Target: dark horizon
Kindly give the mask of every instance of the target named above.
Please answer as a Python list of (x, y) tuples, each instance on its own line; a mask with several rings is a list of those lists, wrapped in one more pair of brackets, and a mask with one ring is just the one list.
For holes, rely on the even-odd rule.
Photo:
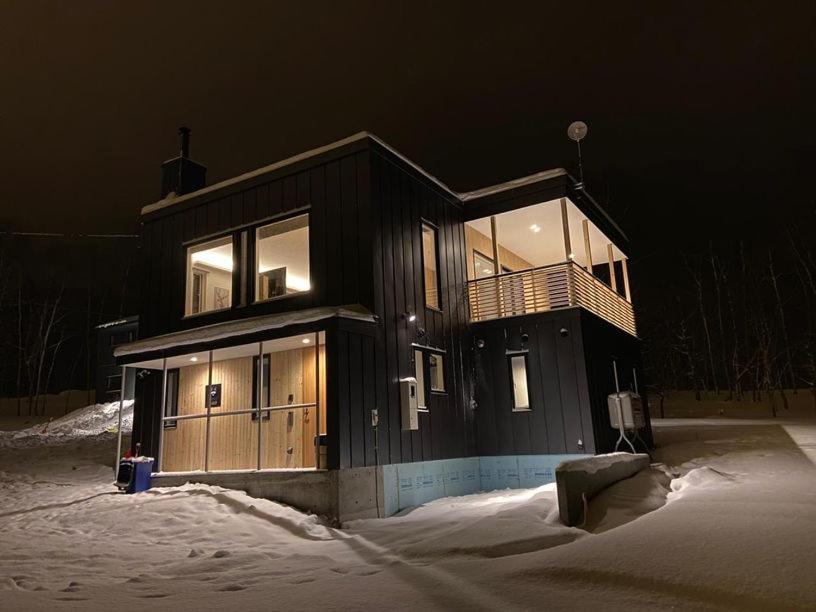
[[(208, 185), (365, 130), (375, 134), (456, 191), (472, 190), (559, 166), (576, 174), (576, 151), (565, 130), (574, 119), (590, 125), (583, 149), (587, 189), (630, 237), (634, 303), (645, 329), (654, 329), (677, 294), (692, 310), (695, 296), (683, 257), (699, 261), (711, 250), (733, 267), (743, 243), (763, 279), (768, 250), (789, 250), (789, 233), (807, 243), (807, 227), (814, 222), (814, 199), (806, 176), (816, 161), (813, 7), (724, 2), (715, 6), (667, 7), (631, 3), (580, 8), (521, 3), (499, 11), (469, 3), (402, 7), (372, 3), (308, 7), (242, 3), (239, 10), (216, 3), (142, 3), (127, 10), (98, 1), (72, 5), (15, 3), (5, 5), (0, 67), (7, 84), (2, 114), (3, 132), (0, 231), (137, 234), (140, 207), (159, 199), (161, 162), (178, 154), (178, 126), (192, 127), (192, 158), (208, 166)], [(121, 278), (137, 248), (133, 239), (67, 239), (66, 256), (53, 261), (54, 244), (3, 236), (4, 251), (23, 260), (34, 284), (62, 273), (81, 300), (90, 282), (101, 318), (120, 315), (125, 294), (139, 285)], [(59, 272), (76, 261), (86, 262), (83, 275)], [(803, 302), (792, 299), (791, 314), (801, 321)], [(798, 282), (790, 270), (782, 280), (785, 291)]]

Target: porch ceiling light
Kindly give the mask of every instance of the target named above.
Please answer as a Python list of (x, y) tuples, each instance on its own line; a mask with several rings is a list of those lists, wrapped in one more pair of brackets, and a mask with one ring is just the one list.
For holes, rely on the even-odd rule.
[(537, 233), (541, 231), (541, 227), (537, 224), (532, 224), (529, 229), (534, 233)]
[(198, 357), (194, 356), (190, 358), (191, 363), (192, 362), (196, 362), (198, 361)]
[(303, 338), (302, 341), (303, 344), (308, 344), (310, 343), (310, 339), (308, 338)]

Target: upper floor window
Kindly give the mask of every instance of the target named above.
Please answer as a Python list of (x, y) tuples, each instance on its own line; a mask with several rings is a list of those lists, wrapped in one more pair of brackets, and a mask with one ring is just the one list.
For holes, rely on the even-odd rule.
[(439, 310), (440, 309), (438, 264), (437, 229), (426, 223), (422, 223), (422, 253), (425, 299), (425, 306)]
[(311, 287), (310, 282), (309, 243), (309, 215), (305, 214), (260, 227), (256, 231), (256, 281), (255, 288), (256, 302), (309, 291)]
[(191, 315), (230, 308), (232, 304), (233, 238), (229, 236), (187, 248), (186, 295), (185, 315)]

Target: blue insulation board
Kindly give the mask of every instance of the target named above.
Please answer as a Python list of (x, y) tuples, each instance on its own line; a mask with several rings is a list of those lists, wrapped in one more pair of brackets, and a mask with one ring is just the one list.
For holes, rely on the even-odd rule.
[(555, 467), (564, 460), (580, 458), (589, 455), (560, 455), (485, 456), (387, 465), (382, 467), (385, 511), (387, 515), (440, 498), (508, 488), (529, 488), (555, 482)]

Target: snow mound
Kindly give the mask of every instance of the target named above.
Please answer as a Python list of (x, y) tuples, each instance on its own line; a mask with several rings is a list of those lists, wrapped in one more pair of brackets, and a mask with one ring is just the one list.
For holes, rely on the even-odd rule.
[(672, 480), (670, 486), (672, 491), (668, 496), (668, 500), (674, 500), (684, 496), (692, 490), (703, 488), (709, 489), (714, 488), (720, 488), (732, 484), (736, 481), (736, 477), (732, 475), (707, 466), (703, 466), (689, 471), (686, 475)]
[(563, 462), (558, 465), (557, 470), (563, 472), (574, 472), (578, 471), (593, 474), (601, 470), (606, 469), (625, 459), (629, 460), (635, 457), (645, 457), (648, 455), (642, 454), (633, 455), (627, 452), (614, 452), (612, 453), (595, 455), (578, 459), (571, 459)]
[[(108, 403), (91, 405), (78, 409), (58, 418), (0, 437), (0, 442), (10, 446), (19, 443), (28, 444), (36, 440), (51, 441), (67, 441), (117, 432), (120, 406), (119, 402)], [(133, 400), (127, 400), (123, 403), (122, 412), (122, 431), (126, 434), (131, 433), (133, 421)]]
[[(336, 539), (336, 532), (322, 523), (317, 515), (307, 514), (285, 505), (264, 499), (252, 497), (242, 491), (227, 489), (219, 486), (194, 483), (188, 483), (181, 486), (153, 488), (145, 492), (144, 496), (156, 496), (165, 499), (169, 498), (178, 499), (202, 497), (210, 498), (237, 515), (248, 515), (262, 520), (299, 538), (316, 541)], [(212, 511), (203, 509), (202, 514)]]

